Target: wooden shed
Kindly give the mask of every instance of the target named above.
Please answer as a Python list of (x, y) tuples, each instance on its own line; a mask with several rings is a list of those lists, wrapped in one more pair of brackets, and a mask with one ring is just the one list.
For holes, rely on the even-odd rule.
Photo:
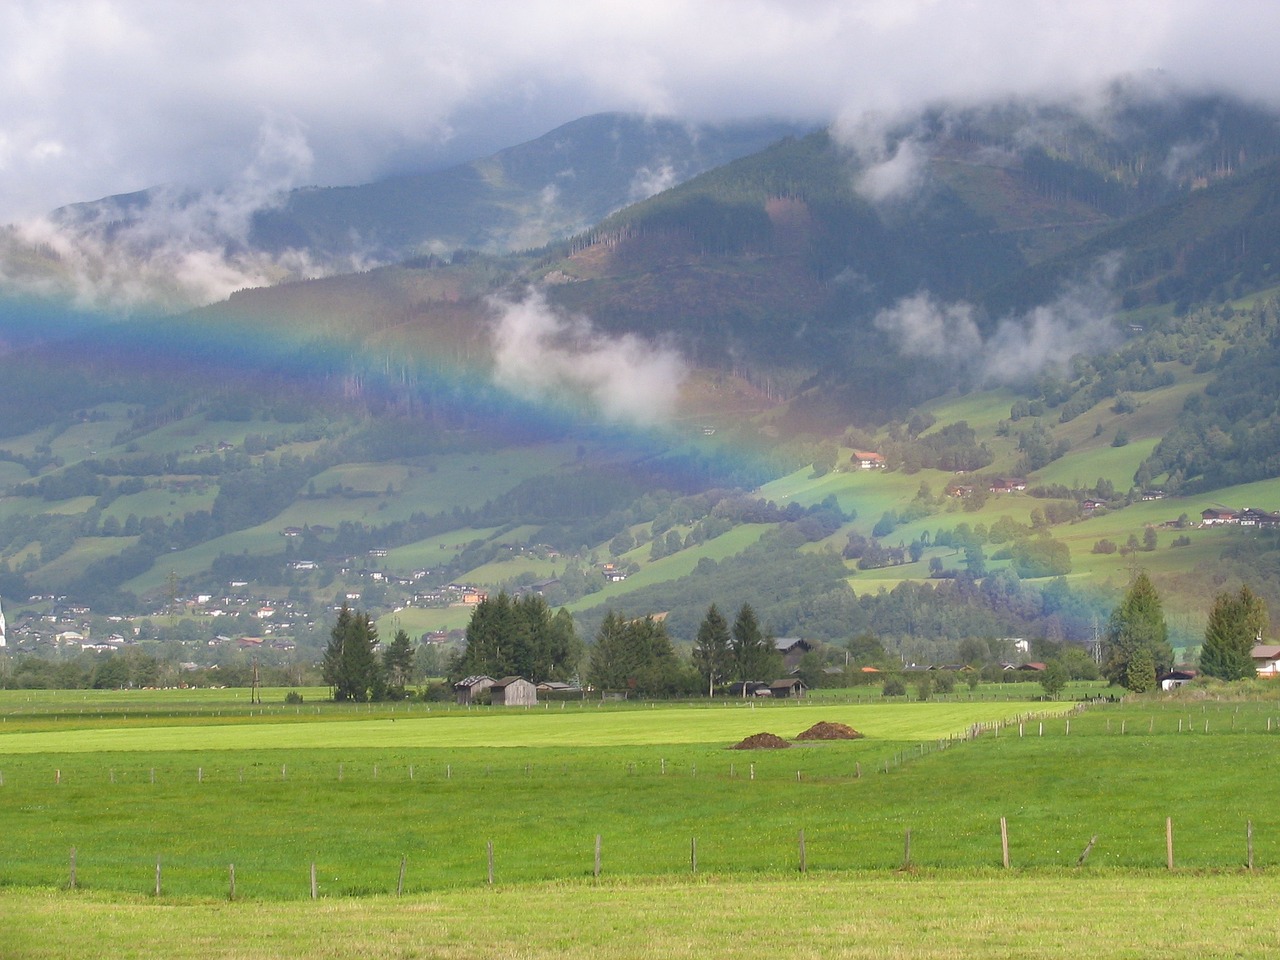
[(769, 685), (770, 695), (775, 698), (804, 698), (807, 689), (802, 681), (798, 678), (789, 678), (776, 681)]
[(535, 685), (530, 681), (517, 676), (511, 676), (492, 682), (490, 687), (491, 703), (495, 706), (526, 706), (537, 705), (537, 690)]
[(469, 705), (474, 702), (476, 696), (494, 685), (494, 680), (486, 675), (468, 676), (454, 685), (456, 701), (459, 705)]

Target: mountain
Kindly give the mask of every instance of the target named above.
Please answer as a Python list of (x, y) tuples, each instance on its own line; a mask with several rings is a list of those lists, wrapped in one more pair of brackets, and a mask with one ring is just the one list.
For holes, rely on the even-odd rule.
[[(395, 176), (362, 185), (297, 188), (278, 196), (255, 196), (260, 205), (247, 212), (247, 234), (224, 237), (226, 242), (278, 257), (290, 250), (305, 251), (312, 263), (381, 263), (469, 248), (495, 253), (535, 247), (586, 228), (613, 211), (796, 132), (795, 124), (765, 121), (721, 126), (687, 124), (672, 120), (616, 113), (589, 116), (566, 124), (534, 140), (467, 163), (440, 170)], [(205, 199), (194, 193), (174, 198), (166, 191), (149, 190), (70, 206), (54, 212), (55, 223), (70, 230), (104, 227), (109, 236), (128, 232), (130, 225), (145, 220), (159, 204), (176, 206), (178, 215)]]
[(424, 186), (295, 193), (276, 221), (258, 220), (258, 243), (283, 245), (287, 232), (331, 255), (357, 222), (387, 255), (428, 236), (404, 196), (471, 190), (468, 219), (445, 205), (438, 223), (493, 241), (520, 218), (500, 198), (534, 197), (562, 167), (560, 144), (575, 143), (576, 218), (604, 215), (571, 236), (505, 253), (443, 252), (357, 273), (251, 289), (182, 315), (67, 321), (57, 342), (15, 335), (0, 363), (4, 383), (0, 450), (0, 595), (72, 597), (95, 607), (158, 615), (157, 637), (222, 632), (234, 610), (238, 632), (256, 635), (290, 602), (310, 617), (280, 631), (314, 648), (328, 607), (350, 597), (418, 633), (460, 628), (468, 614), (448, 585), (538, 590), (571, 608), (588, 634), (606, 611), (665, 612), (674, 635), (688, 640), (706, 603), (753, 603), (774, 632), (838, 641), (869, 630), (902, 653), (935, 659), (964, 637), (1031, 636), (1087, 640), (1136, 564), (1174, 593), (1180, 645), (1191, 644), (1215, 586), (1249, 576), (1258, 592), (1280, 603), (1280, 550), (1269, 531), (1194, 527), (1193, 519), (1214, 504), (1280, 508), (1275, 382), (1277, 117), (1216, 97), (1145, 98), (1120, 87), (1101, 111), (1019, 103), (932, 112), (879, 131), (820, 131), (784, 137), (621, 208), (608, 199), (671, 142), (707, 148), (671, 128), (650, 138), (626, 118), (587, 118), (579, 132), (491, 162), (488, 180), (451, 175)]

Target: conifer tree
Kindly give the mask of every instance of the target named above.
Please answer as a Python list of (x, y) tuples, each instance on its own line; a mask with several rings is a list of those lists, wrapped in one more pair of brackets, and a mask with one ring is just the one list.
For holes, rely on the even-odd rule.
[[(1121, 603), (1112, 613), (1104, 643), (1105, 654), (1103, 672), (1107, 679), (1137, 692), (1134, 682), (1146, 684), (1147, 664), (1151, 666), (1151, 686), (1156, 675), (1169, 669), (1173, 658), (1161, 604), (1154, 586), (1144, 571), (1137, 575)], [(1141, 650), (1145, 655), (1138, 675), (1131, 675), (1134, 658)]]
[(1252, 648), (1267, 630), (1268, 620), (1265, 603), (1246, 586), (1242, 586), (1238, 594), (1224, 592), (1218, 595), (1209, 616), (1200, 657), (1200, 670), (1206, 675), (1229, 681), (1256, 676), (1256, 671), (1252, 657)]
[(743, 681), (776, 679), (782, 672), (782, 659), (770, 637), (766, 636), (760, 627), (754, 611), (749, 604), (743, 604), (736, 617), (732, 630), (732, 641), (731, 646), (734, 659), (734, 668), (737, 678)]
[(727, 679), (734, 662), (728, 623), (713, 602), (709, 608), (698, 629), (693, 656), (695, 664), (701, 675), (707, 678), (708, 696), (713, 696), (716, 683)]
[(332, 629), (330, 639), (322, 663), (322, 676), (332, 689), (335, 701), (353, 700), (359, 702), (382, 698), (385, 693), (385, 684), (376, 651), (378, 643), (377, 632), (367, 613), (353, 612), (344, 604)]
[(403, 699), (408, 685), (412, 679), (415, 663), (415, 653), (409, 636), (405, 630), (398, 628), (383, 655), (383, 668), (388, 694), (392, 699)]

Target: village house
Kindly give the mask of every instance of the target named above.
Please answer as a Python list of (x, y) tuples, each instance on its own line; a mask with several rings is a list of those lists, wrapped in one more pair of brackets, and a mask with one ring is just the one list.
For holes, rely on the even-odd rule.
[(814, 648), (808, 641), (800, 638), (775, 638), (774, 645), (783, 658), (784, 666), (788, 672), (794, 670), (805, 653), (811, 652)]
[(1210, 508), (1202, 511), (1202, 525), (1229, 524), (1238, 523), (1238, 514), (1234, 511), (1223, 508)]
[(886, 462), (884, 456), (878, 452), (857, 450), (855, 449), (852, 454), (851, 463), (856, 465), (861, 469), (869, 470), (872, 469), (886, 469)]
[(1016, 492), (1025, 490), (1027, 486), (1026, 480), (1021, 478), (997, 478), (990, 483), (988, 488), (991, 493), (1002, 494)]
[(1261, 677), (1274, 678), (1280, 676), (1280, 645), (1272, 644), (1257, 644), (1252, 649), (1251, 654), (1257, 674)]
[(1193, 680), (1197, 675), (1197, 671), (1189, 669), (1173, 669), (1156, 678), (1161, 691), (1171, 691)]

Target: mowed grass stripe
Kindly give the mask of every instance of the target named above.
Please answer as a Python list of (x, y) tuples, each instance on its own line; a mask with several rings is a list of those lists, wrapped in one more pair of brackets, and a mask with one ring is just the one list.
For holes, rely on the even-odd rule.
[(680, 880), (592, 884), (586, 881), (467, 891), (443, 891), (424, 898), (374, 898), (298, 903), (187, 902), (42, 891), (0, 891), (0, 914), (6, 918), (4, 954), (16, 960), (75, 956), (164, 957), (174, 960), (271, 960), (283, 956), (361, 960), (525, 958), (539, 960), (578, 954), (630, 960), (699, 958), (752, 958), (780, 952), (789, 957), (896, 960), (963, 957), (1050, 960), (1077, 953), (1095, 960), (1157, 956), (1167, 959), (1274, 956), (1280, 942), (1265, 905), (1280, 888), (1275, 878), (1255, 875), (1167, 876), (1144, 874), (975, 875), (874, 873), (840, 877)]
[(753, 734), (767, 731), (789, 739), (820, 720), (845, 722), (871, 738), (899, 741), (934, 740), (965, 731), (971, 724), (993, 722), (1030, 711), (1067, 712), (1071, 704), (990, 703), (860, 704), (764, 704), (728, 702), (721, 706), (698, 707), (655, 705), (649, 708), (564, 710), (555, 705), (526, 709), (488, 709), (430, 717), (370, 719), (353, 714), (360, 722), (327, 719), (310, 723), (239, 722), (233, 725), (182, 724), (126, 729), (74, 729), (0, 735), (0, 754), (383, 747), (387, 748), (589, 746), (721, 743), (727, 746)]

